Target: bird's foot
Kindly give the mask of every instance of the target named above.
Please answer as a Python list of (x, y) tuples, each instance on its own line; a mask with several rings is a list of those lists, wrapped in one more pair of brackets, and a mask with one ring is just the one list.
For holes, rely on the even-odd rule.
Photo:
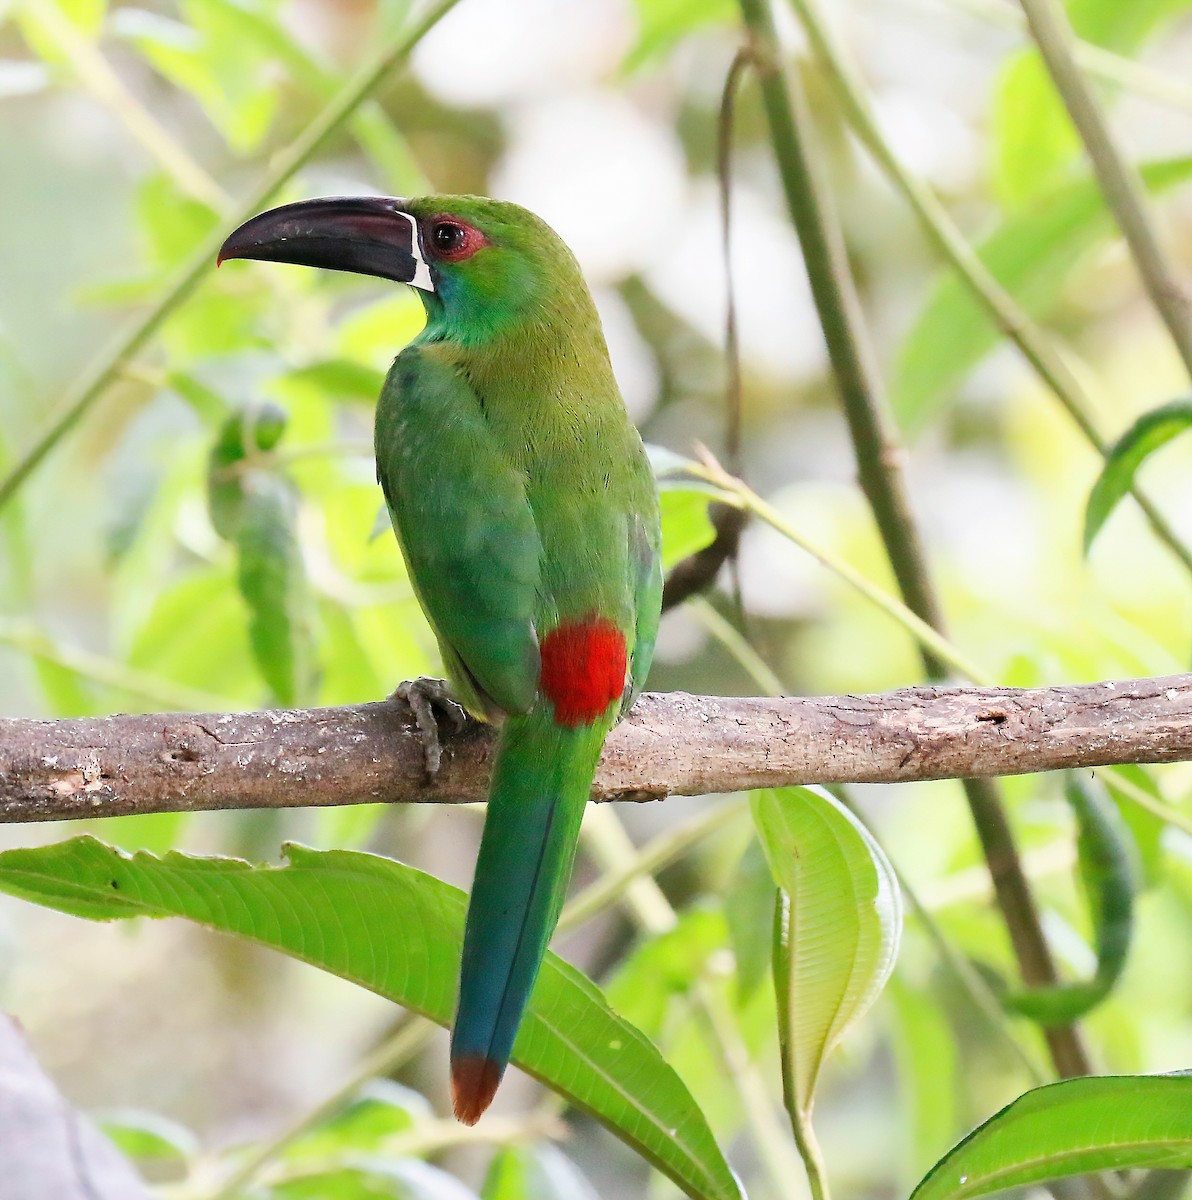
[(465, 726), (467, 719), (466, 710), (452, 697), (447, 681), (440, 679), (422, 677), (415, 680), (403, 682), (392, 694), (408, 703), (414, 715), (422, 739), (427, 773), (432, 779), (437, 776), (441, 765), (442, 749), (439, 734), (439, 720), (443, 719), (452, 733), (459, 733)]

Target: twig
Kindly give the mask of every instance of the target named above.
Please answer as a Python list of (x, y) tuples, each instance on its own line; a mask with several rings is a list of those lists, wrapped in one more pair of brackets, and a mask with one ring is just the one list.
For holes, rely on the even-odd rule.
[(717, 126), (717, 168), (721, 223), (721, 246), (726, 285), (725, 358), (727, 375), (726, 402), (728, 421), (725, 456), (730, 470), (740, 476), (742, 409), (741, 373), (737, 313), (733, 276), (731, 247), (732, 201), (732, 143), (736, 101), (744, 75), (752, 64), (752, 54), (746, 46), (735, 54), (726, 77)]
[(1147, 293), (1169, 332), (1187, 370), (1192, 376), (1192, 299), (1169, 266), (1147, 206), (1142, 184), (1134, 167), (1116, 145), (1097, 102), (1073, 56), (1074, 35), (1064, 10), (1052, 0), (1020, 0), (1034, 39), (1048, 71), (1083, 142), (1107, 205), (1122, 231)]
[[(721, 244), (726, 287), (725, 348), (727, 426), (725, 440), (725, 458), (733, 475), (741, 476), (742, 393), (737, 314), (731, 256), (731, 179), (732, 139), (736, 99), (745, 73), (751, 62), (749, 50), (743, 47), (734, 56), (725, 80), (717, 126), (717, 156), (721, 225)], [(748, 516), (742, 509), (710, 503), (709, 514), (715, 534), (712, 542), (686, 557), (672, 568), (665, 581), (662, 604), (663, 612), (710, 588), (726, 561), (737, 565), (740, 540)], [(739, 619), (744, 625), (739, 569), (735, 574), (735, 596)]]
[[(647, 693), (608, 739), (592, 795), (597, 800), (647, 800), (805, 783), (888, 782), (999, 775), (1124, 763), (1192, 760), (1192, 674), (1159, 678), (1033, 689), (917, 687), (877, 695), (781, 698), (729, 698)], [(447, 803), (476, 801), (485, 795), (493, 744), (491, 729), (471, 721), (461, 733), (444, 737), (444, 765), (435, 780), (426, 779), (422, 741), (406, 704), (393, 700), (343, 708), (237, 713), (125, 715), (102, 718), (0, 719), (0, 822), (67, 820), (151, 812), (319, 806), (359, 803)]]
[(722, 488), (724, 492), (817, 560), (836, 576), (903, 627), (918, 644), (925, 660), (930, 660), (938, 673), (950, 669), (977, 682), (992, 683), (990, 677), (973, 663), (930, 623), (915, 612), (910, 606), (872, 582), (846, 560), (796, 527), (777, 510), (745, 484), (729, 475), (706, 455), (701, 473), (704, 478)]

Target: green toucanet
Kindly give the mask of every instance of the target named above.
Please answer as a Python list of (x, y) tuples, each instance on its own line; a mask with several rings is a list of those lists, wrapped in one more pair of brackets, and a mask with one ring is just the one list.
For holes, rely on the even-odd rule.
[(254, 217), (229, 237), (219, 257), (282, 261), (378, 276), (416, 286), (426, 311), (426, 327), (395, 359), (378, 402), (375, 437), (378, 476), (417, 597), (437, 637), (453, 695), (475, 716), (501, 724), (487, 814), (467, 916), (451, 1061), (455, 1115), (473, 1124), (488, 1106), (499, 1083), (569, 883), (581, 819), (603, 742), (643, 686), (653, 650), (661, 600), (658, 505), (649, 463), (617, 389), (596, 309), (573, 254), (543, 221), (516, 205), (479, 197), (434, 196), (416, 199), (326, 198), (288, 205)]

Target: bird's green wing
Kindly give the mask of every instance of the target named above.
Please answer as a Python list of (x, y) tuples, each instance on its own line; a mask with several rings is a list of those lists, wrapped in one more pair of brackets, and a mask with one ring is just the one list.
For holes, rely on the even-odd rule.
[(540, 655), (533, 621), (540, 585), (542, 545), (520, 475), (496, 447), (478, 399), (465, 379), (435, 354), (434, 347), (410, 346), (398, 357), (386, 380), (377, 410), (376, 453), (379, 479), (416, 594), (440, 642), (449, 675), (467, 706), (518, 713), (531, 707), (538, 682)]
[(635, 615), (635, 635), (630, 667), (630, 689), (622, 709), (623, 713), (628, 711), (644, 687), (652, 660), (659, 622), (663, 582), (659, 524), (652, 476), (647, 475), (649, 486), (643, 507), (631, 516), (629, 526), (630, 562), (635, 568), (633, 591)]

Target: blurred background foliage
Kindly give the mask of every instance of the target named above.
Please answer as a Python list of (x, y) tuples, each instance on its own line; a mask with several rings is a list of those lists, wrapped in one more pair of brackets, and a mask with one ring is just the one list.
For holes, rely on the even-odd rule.
[[(0, 511), (0, 713), (49, 716), (358, 702), (438, 666), (392, 538), (382, 530), (370, 448), (372, 407), (389, 361), (422, 324), (417, 299), (380, 282), (277, 266), (208, 264), (150, 341), (117, 364), (110, 386)], [(725, 450), (725, 279), (717, 207), (716, 123), (724, 77), (743, 35), (728, 0), (462, 0), (300, 167), (278, 198), (349, 192), (485, 192), (519, 201), (548, 218), (576, 250), (597, 296), (625, 399), (646, 440), (682, 453)], [(146, 315), (370, 57), (396, 39), (410, 15), (403, 0), (0, 0), (0, 473), (17, 463), (93, 365)], [(1170, 673), (1189, 665), (1191, 580), (1126, 501), (1083, 555), (1084, 506), (1102, 459), (941, 265), (907, 207), (849, 135), (836, 96), (781, 3), (778, 30), (811, 100), (853, 266), (907, 449), (906, 474), (956, 643), (999, 682), (1023, 686)], [(0, 907), (0, 995), (68, 1097), (88, 1109), (130, 1108), (154, 1115), (119, 1120), (122, 1141), (168, 1184), (193, 1168), (191, 1195), (229, 1146), (271, 1138), (338, 1088), (395, 1021), (393, 1006), (338, 979), (178, 922), (96, 927), (6, 900)], [(997, 0), (829, 0), (828, 22), (856, 59), (885, 144), (944, 204), (1005, 284), (1056, 340), (1109, 438), (1189, 384), (1092, 182), (1077, 138), (1010, 4)], [(886, 588), (892, 577), (861, 491), (794, 234), (787, 222), (756, 84), (746, 79), (737, 108), (731, 258), (743, 353), (743, 477), (785, 515)], [(893, 984), (827, 1072), (817, 1117), (829, 1169), (842, 1195), (902, 1192), (967, 1128), (1031, 1084), (1029, 1072), (981, 1023), (912, 915)], [(698, 979), (717, 979), (766, 1078), (777, 1088), (772, 1006), (750, 1003), (765, 955), (749, 936), (761, 860), (742, 823), (727, 823), (657, 875), (679, 923), (639, 938), (625, 914), (609, 907), (555, 946), (610, 988), (689, 1082), (754, 1195), (771, 1195), (739, 1098), (725, 1089), (689, 996)], [(1068, 7), (1122, 143), (1143, 172), (1175, 262), (1192, 259), (1192, 0), (1071, 0)], [(788, 692), (874, 691), (916, 682), (921, 669), (906, 633), (772, 530), (755, 523), (743, 535), (739, 571), (748, 634)], [(1175, 1070), (1192, 1056), (1192, 836), (1128, 807), (1146, 878), (1125, 975), (1085, 1027), (1099, 1070)], [(282, 840), (382, 851), (467, 886), (479, 813), (348, 809), (97, 821), (95, 832), (117, 845), (275, 857)], [(952, 946), (1009, 976), (1012, 961), (957, 783), (858, 788), (855, 799)], [(1074, 883), (1071, 816), (1056, 780), (1027, 776), (1004, 785), (1050, 939), (1066, 974), (1091, 975), (1093, 932)], [(585, 1196), (576, 1162), (602, 1196), (666, 1193), (629, 1151), (580, 1117), (559, 1155), (532, 1116), (489, 1137), (539, 1149), (496, 1159), (485, 1194)], [(735, 613), (728, 586), (665, 617), (650, 688), (731, 694), (760, 690), (721, 617)], [(439, 1040), (338, 1120), (372, 1151), (444, 1111)], [(1179, 536), (1192, 542), (1192, 439), (1175, 439), (1140, 475)], [(678, 494), (665, 501), (669, 561), (708, 537), (703, 501)], [(478, 1187), (493, 1155), (475, 1135), (424, 1143), (468, 1187)], [(623, 814), (639, 844), (697, 813), (703, 802), (676, 800)], [(380, 1195), (472, 1195), (406, 1159)], [(1176, 765), (1138, 778), (1187, 817), (1192, 771)], [(536, 1084), (510, 1078), (497, 1114), (532, 1113)], [(1011, 1030), (1046, 1075), (1039, 1034), (1021, 1020)], [(6, 828), (4, 846), (49, 840), (59, 831)], [(340, 1195), (331, 1184), (289, 1184), (277, 1196)], [(332, 1134), (297, 1143), (326, 1157)], [(598, 853), (580, 864), (584, 883), (601, 871)]]

